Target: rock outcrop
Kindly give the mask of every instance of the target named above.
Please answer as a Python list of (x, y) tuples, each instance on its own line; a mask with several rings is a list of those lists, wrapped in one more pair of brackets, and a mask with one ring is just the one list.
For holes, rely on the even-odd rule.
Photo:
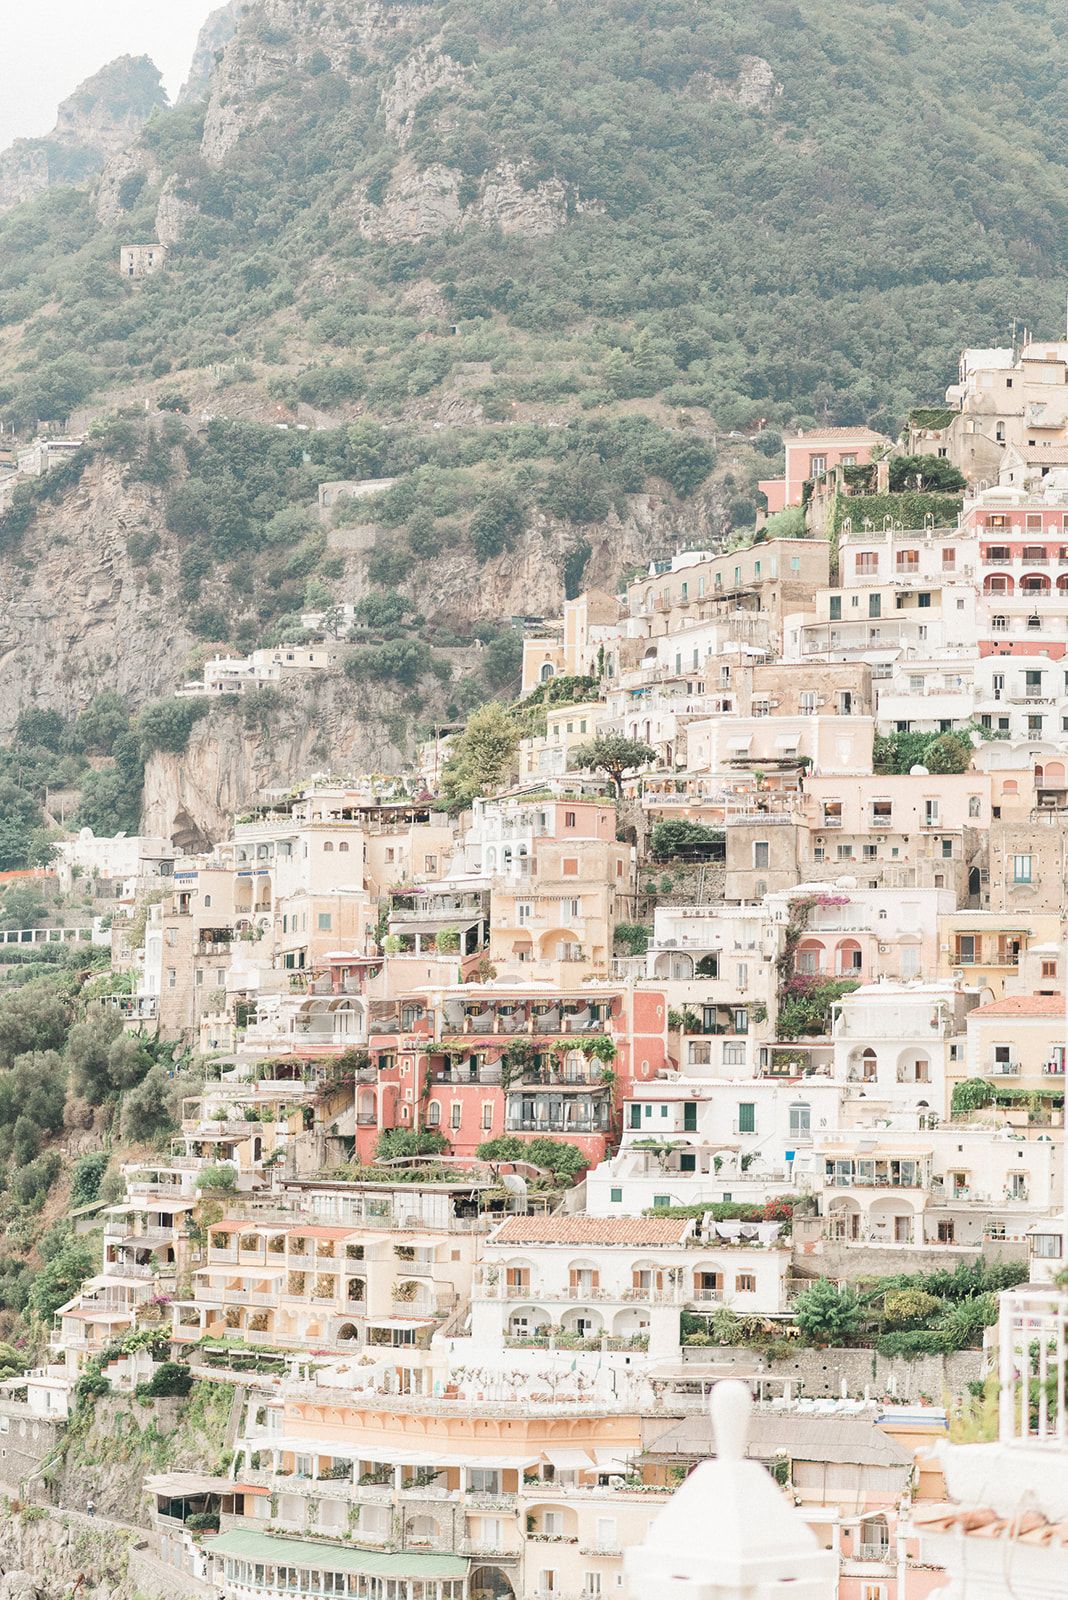
[(177, 103), (181, 105), (198, 102), (207, 96), (221, 52), (235, 35), (241, 15), (247, 4), (247, 0), (227, 0), (226, 4), (211, 13), (201, 28), (187, 78), (178, 95)]
[(153, 109), (166, 105), (159, 72), (147, 57), (122, 56), (85, 81), (59, 106), (56, 125), (51, 134), (42, 139), (18, 140), (0, 155), (0, 214), (54, 185), (85, 186), (104, 170), (110, 158), (118, 157), (128, 150)]

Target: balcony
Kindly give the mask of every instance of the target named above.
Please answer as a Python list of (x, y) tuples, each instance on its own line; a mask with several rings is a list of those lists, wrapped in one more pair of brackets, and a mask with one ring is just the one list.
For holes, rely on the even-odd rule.
[(1021, 1066), (1019, 1061), (998, 1061), (991, 1064), (988, 1070), (990, 1076), (1005, 1077), (1020, 1076)]

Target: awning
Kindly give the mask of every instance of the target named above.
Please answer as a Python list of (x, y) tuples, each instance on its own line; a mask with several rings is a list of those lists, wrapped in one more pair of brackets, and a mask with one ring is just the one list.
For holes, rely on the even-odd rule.
[[(282, 1266), (260, 1266), (236, 1263), (225, 1264), (216, 1262), (204, 1267), (194, 1268), (194, 1277), (211, 1277), (238, 1278), (251, 1281), (269, 1279), (274, 1280), (287, 1276), (287, 1269)], [(136, 1280), (142, 1283), (146, 1280)], [(302, 1268), (293, 1270), (307, 1270)]]
[(640, 1452), (640, 1446), (636, 1444), (631, 1451), (626, 1451), (622, 1446), (608, 1447), (593, 1447), (593, 1454), (598, 1470), (626, 1471), (629, 1461)]
[(402, 1330), (414, 1330), (425, 1327), (436, 1325), (436, 1319), (431, 1318), (409, 1319), (384, 1317), (382, 1318), (370, 1318), (367, 1322), (368, 1327)]
[(580, 1449), (557, 1447), (549, 1447), (544, 1452), (544, 1458), (558, 1470), (567, 1471), (590, 1470), (595, 1464), (589, 1451)]
[(254, 1562), (333, 1572), (351, 1572), (383, 1577), (463, 1579), (467, 1574), (471, 1563), (453, 1554), (404, 1552), (393, 1554), (293, 1538), (281, 1538), (242, 1529), (232, 1529), (207, 1543), (204, 1548), (213, 1557), (243, 1558)]
[(745, 737), (735, 737), (728, 740), (727, 745), (728, 750), (744, 753), (748, 752), (752, 743), (752, 736)]
[(800, 742), (800, 734), (787, 734), (776, 737), (775, 744), (776, 749), (789, 750), (795, 750)]
[(147, 1476), (143, 1483), (150, 1493), (175, 1498), (195, 1496), (214, 1493), (219, 1494), (231, 1494), (238, 1487), (228, 1479), (189, 1472), (176, 1471)]

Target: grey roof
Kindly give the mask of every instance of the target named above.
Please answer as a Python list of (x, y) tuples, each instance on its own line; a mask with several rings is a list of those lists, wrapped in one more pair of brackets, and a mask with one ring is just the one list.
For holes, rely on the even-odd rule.
[[(750, 1420), (747, 1456), (767, 1461), (783, 1450), (793, 1460), (905, 1468), (913, 1466), (913, 1456), (877, 1425), (874, 1418), (753, 1410)], [(644, 1458), (650, 1461), (666, 1457), (701, 1459), (715, 1456), (710, 1415), (702, 1412), (690, 1415), (671, 1424), (645, 1447)]]

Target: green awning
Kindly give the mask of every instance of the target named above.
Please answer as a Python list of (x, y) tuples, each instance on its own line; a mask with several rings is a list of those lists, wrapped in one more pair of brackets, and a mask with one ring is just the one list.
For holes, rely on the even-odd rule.
[(398, 1578), (431, 1578), (454, 1579), (465, 1577), (469, 1567), (469, 1560), (455, 1555), (420, 1552), (383, 1553), (320, 1542), (271, 1536), (252, 1531), (236, 1529), (229, 1531), (205, 1544), (206, 1551), (215, 1556), (240, 1558), (266, 1563), (290, 1564), (329, 1571)]

